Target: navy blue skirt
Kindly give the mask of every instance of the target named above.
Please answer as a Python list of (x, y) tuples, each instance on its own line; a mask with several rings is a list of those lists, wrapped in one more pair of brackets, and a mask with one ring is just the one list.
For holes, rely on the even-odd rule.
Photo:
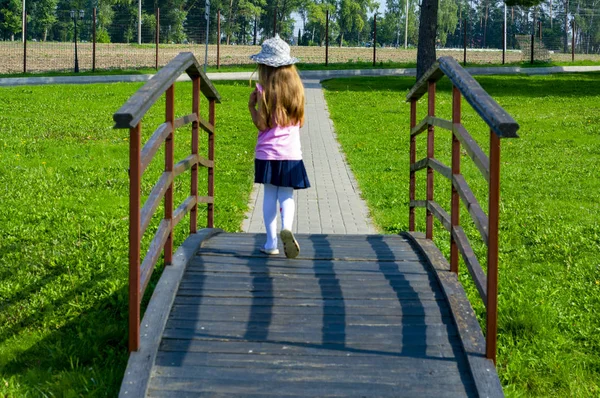
[(303, 161), (301, 160), (267, 160), (255, 159), (255, 183), (270, 184), (277, 186), (287, 187), (291, 187), (295, 189), (302, 189), (309, 188), (310, 184)]

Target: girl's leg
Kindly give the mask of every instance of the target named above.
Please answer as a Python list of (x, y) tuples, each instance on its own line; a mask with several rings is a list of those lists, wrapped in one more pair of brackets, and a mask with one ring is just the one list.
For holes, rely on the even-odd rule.
[(282, 221), (282, 229), (292, 230), (294, 217), (295, 213), (295, 203), (293, 197), (293, 188), (289, 187), (279, 187), (277, 195), (281, 211)]
[(293, 188), (279, 187), (278, 193), (278, 197), (281, 208), (282, 218), (282, 226), (281, 237), (284, 247), (285, 256), (289, 258), (294, 258), (298, 256), (300, 248), (292, 232), (293, 222), (295, 210), (295, 204), (293, 198)]
[(264, 194), (263, 207), (263, 213), (264, 223), (266, 228), (267, 240), (264, 247), (266, 249), (273, 249), (277, 248), (276, 218), (278, 209), (277, 202), (278, 187), (270, 184), (264, 184), (263, 187)]

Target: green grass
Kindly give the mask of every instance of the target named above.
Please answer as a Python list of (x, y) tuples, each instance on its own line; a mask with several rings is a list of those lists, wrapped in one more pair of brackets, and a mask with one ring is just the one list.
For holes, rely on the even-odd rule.
[[(577, 75), (478, 77), (478, 81), (520, 125), (520, 138), (502, 140), (499, 295), (498, 372), (507, 396), (560, 396), (581, 397), (600, 396), (600, 227), (600, 77), (599, 73)], [(328, 106), (341, 144), (377, 225), (385, 234), (408, 230), (409, 107), (404, 98), (414, 82), (413, 78), (362, 78), (324, 81)], [(483, 207), (487, 210), (487, 185), (464, 152), (461, 169)], [(464, 123), (486, 153), (489, 145), (489, 131), (463, 100)], [(443, 80), (438, 85), (439, 99), (435, 108), (438, 116), (451, 119), (451, 98), (449, 81)], [(450, 134), (439, 129), (436, 133), (436, 157), (450, 165)], [(460, 274), (480, 321), (484, 320), (484, 308), (463, 267)], [(442, 206), (449, 210), (449, 184), (437, 174), (435, 198)], [(449, 253), (448, 235), (436, 221), (435, 240), (445, 255)], [(472, 242), (477, 241), (477, 234), (463, 206), (461, 222), (466, 226)], [(417, 174), (418, 199), (424, 199), (425, 174)], [(419, 137), (417, 159), (425, 157), (425, 137)], [(425, 115), (427, 106), (424, 98), (418, 105), (419, 120)], [(424, 231), (424, 212), (417, 212), (418, 230)], [(485, 251), (480, 242), (474, 248), (484, 264)]]
[[(0, 397), (74, 397), (78, 396), (113, 397), (117, 394), (127, 361), (128, 199), (128, 130), (113, 130), (112, 115), (141, 84), (131, 84), (46, 86), (3, 88), (0, 98), (0, 231)], [(247, 112), (248, 83), (216, 82), (224, 103), (217, 106), (215, 225), (229, 231), (239, 231), (252, 185), (254, 129)], [(178, 116), (188, 113), (191, 106), (191, 83), (177, 83), (176, 112)], [(146, 196), (159, 175), (164, 154), (159, 152), (143, 179), (143, 191)], [(149, 136), (164, 116), (164, 99), (143, 120), (145, 139)], [(176, 160), (182, 159), (189, 147), (189, 127), (178, 130), (175, 139), (178, 150)], [(176, 180), (176, 205), (189, 193), (189, 172)], [(187, 216), (176, 229), (175, 248), (185, 239), (189, 221)], [(206, 171), (201, 169), (200, 195), (206, 194)], [(199, 226), (206, 225), (206, 206), (200, 205)], [(203, 133), (201, 140), (201, 153), (206, 151), (206, 137)], [(161, 209), (149, 229), (155, 229), (161, 215)], [(142, 247), (145, 253), (151, 233), (147, 233)], [(206, 101), (201, 101), (202, 113), (206, 117)], [(159, 274), (157, 270), (152, 278), (154, 284)]]

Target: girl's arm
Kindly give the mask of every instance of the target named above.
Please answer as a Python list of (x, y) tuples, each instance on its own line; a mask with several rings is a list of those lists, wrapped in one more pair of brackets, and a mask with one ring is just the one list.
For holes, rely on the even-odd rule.
[(256, 107), (256, 105), (261, 106), (258, 100), (260, 94), (257, 88), (250, 95), (248, 105), (249, 111), (251, 115), (253, 123), (259, 129), (257, 130), (263, 131), (267, 129), (267, 126)]

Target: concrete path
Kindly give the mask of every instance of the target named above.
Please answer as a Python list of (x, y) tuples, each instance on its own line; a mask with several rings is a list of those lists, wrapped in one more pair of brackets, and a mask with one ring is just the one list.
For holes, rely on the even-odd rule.
[[(366, 203), (361, 199), (357, 184), (346, 162), (336, 138), (319, 80), (311, 79), (303, 79), (306, 97), (305, 123), (301, 131), (301, 141), (305, 166), (312, 186), (308, 189), (295, 191), (296, 213), (294, 224), (294, 233), (324, 234), (368, 234), (377, 233), (368, 215)], [(250, 209), (242, 226), (243, 232), (265, 232), (262, 216), (262, 185), (256, 183), (250, 199)], [(278, 228), (280, 228), (280, 219), (278, 215)]]

